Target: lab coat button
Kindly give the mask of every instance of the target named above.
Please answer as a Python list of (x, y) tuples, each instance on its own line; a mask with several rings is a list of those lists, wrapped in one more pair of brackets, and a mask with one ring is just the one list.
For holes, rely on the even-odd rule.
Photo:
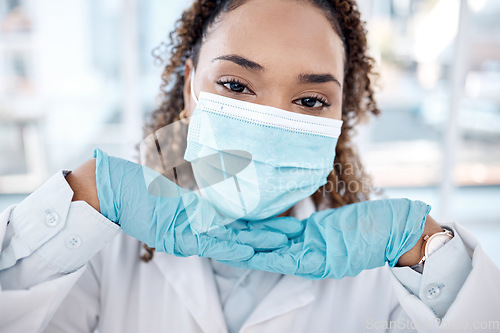
[(59, 220), (59, 216), (57, 213), (49, 211), (46, 211), (46, 213), (45, 222), (48, 227), (54, 227), (58, 224)]
[(79, 248), (81, 245), (81, 238), (75, 235), (70, 235), (66, 240), (66, 245), (68, 248), (75, 249)]
[(435, 284), (432, 284), (428, 286), (427, 285), (426, 296), (429, 299), (433, 299), (437, 298), (440, 294), (440, 290), (439, 286)]

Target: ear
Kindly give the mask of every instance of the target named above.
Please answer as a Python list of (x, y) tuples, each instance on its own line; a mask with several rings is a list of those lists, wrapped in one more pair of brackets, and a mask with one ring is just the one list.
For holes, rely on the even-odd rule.
[(194, 66), (192, 58), (188, 58), (185, 63), (184, 80), (183, 99), (184, 97), (184, 108), (186, 111), (189, 117), (192, 113), (195, 107), (194, 102), (191, 95), (191, 81), (192, 75), (191, 75), (194, 68)]

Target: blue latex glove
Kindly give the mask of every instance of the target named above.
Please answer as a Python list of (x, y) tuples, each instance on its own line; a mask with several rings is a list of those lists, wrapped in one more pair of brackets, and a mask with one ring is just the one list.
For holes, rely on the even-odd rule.
[[(301, 221), (304, 227), (301, 233), (291, 238), (286, 246), (272, 251), (256, 251), (255, 255), (247, 261), (237, 262), (225, 262), (230, 265), (243, 268), (262, 270), (298, 276), (311, 279), (318, 279), (329, 278), (340, 279), (346, 276), (355, 276), (364, 270), (383, 266), (387, 261), (391, 267), (395, 266), (401, 256), (413, 247), (422, 235), (426, 218), (430, 210), (430, 206), (422, 202), (405, 199), (390, 199), (388, 200), (368, 201), (344, 206), (339, 208), (320, 211), (312, 214), (310, 218)], [(280, 223), (296, 223), (293, 217), (281, 218)], [(263, 228), (266, 222), (261, 220), (259, 228)], [(268, 228), (279, 228), (278, 222)]]
[[(229, 228), (224, 225), (229, 222), (221, 217), (208, 202), (191, 191), (183, 189), (149, 168), (118, 158), (109, 156), (97, 148), (94, 154), (96, 161), (96, 182), (101, 214), (120, 225), (124, 232), (160, 251), (180, 256), (196, 255), (221, 260), (246, 260), (254, 254), (254, 250), (268, 250), (287, 245), (288, 238), (301, 231), (301, 223), (290, 223), (283, 225), (280, 218), (276, 219), (277, 225), (273, 228), (273, 222), (268, 219), (266, 226), (252, 225), (243, 221), (232, 223), (238, 228)], [(192, 224), (209, 232), (195, 233)]]

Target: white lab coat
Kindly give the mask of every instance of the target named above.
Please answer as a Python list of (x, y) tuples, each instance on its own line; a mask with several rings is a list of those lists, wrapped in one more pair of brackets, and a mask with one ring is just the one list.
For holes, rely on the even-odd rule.
[[(64, 185), (59, 176), (33, 195), (32, 202), (23, 202), (14, 214), (13, 206), (0, 215), (0, 239), (3, 243), (0, 268), (6, 265), (12, 247), (5, 243), (8, 238), (13, 244), (16, 236), (9, 236), (8, 222), (27, 216), (24, 212), (40, 214), (39, 222), (31, 221), (31, 225), (42, 225), (52, 228), (55, 220), (60, 220), (63, 226), (57, 235), (47, 240), (41, 248), (29, 255), (18, 244), (16, 250), (25, 254), (12, 265), (0, 271), (0, 333), (39, 332), (46, 326), (46, 332), (93, 332), (96, 327), (100, 333), (175, 332), (227, 332), (209, 259), (195, 257), (181, 258), (158, 252), (150, 263), (140, 262), (141, 243), (110, 226), (98, 227), (110, 223), (84, 203), (69, 203), (66, 196), (72, 197), (68, 189), (57, 192)], [(240, 331), (245, 333), (288, 332), (385, 332), (388, 326), (393, 328), (392, 332), (444, 332), (491, 332), (500, 331), (500, 272), (485, 254), (473, 236), (459, 225), (451, 224), (468, 248), (473, 252), (471, 272), (440, 325), (432, 310), (402, 285), (387, 266), (363, 272), (359, 275), (338, 280), (308, 280), (292, 276), (284, 276), (262, 301), (244, 324)], [(100, 250), (86, 265), (71, 261), (86, 245)], [(65, 203), (58, 208), (45, 209), (55, 199)], [(51, 262), (47, 246), (57, 250), (51, 254), (57, 264)], [(120, 234), (104, 245), (115, 233)], [(66, 228), (71, 230), (61, 238)], [(65, 268), (63, 260), (70, 263)]]

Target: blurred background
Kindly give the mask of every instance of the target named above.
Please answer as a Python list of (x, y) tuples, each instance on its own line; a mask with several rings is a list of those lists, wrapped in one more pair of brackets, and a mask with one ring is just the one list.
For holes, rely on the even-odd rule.
[[(358, 0), (367, 27), (372, 56), (377, 60), (380, 74), (377, 91), (382, 115), (359, 129), (357, 138), (365, 165), (378, 187), (389, 197), (406, 197), (426, 201), (434, 207), (432, 213), (442, 224), (456, 220), (473, 232), (496, 263), (500, 267), (500, 19), (500, 0)], [(99, 147), (113, 155), (133, 159), (137, 157), (135, 146), (141, 139), (143, 122), (154, 108), (162, 69), (154, 60), (151, 51), (163, 41), (190, 1), (88, 0), (0, 0), (0, 211), (24, 198), (58, 170), (74, 168), (91, 157), (94, 148)]]

